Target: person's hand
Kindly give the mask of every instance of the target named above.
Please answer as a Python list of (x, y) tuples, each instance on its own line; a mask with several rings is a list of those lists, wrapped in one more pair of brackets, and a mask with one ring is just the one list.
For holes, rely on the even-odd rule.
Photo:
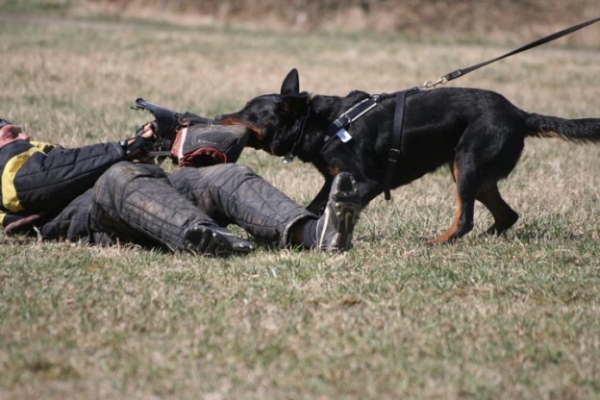
[(154, 125), (151, 123), (147, 123), (138, 131), (139, 133), (133, 138), (120, 142), (125, 151), (126, 159), (142, 163), (154, 163), (154, 159), (149, 156), (149, 152), (154, 150), (154, 146), (153, 144), (156, 139), (156, 135), (154, 131)]
[(152, 122), (145, 124), (142, 128), (142, 132), (140, 136), (144, 138), (153, 142), (156, 140), (155, 127), (154, 123)]
[(134, 138), (130, 139), (130, 140), (134, 141), (135, 137), (141, 136), (149, 140), (154, 142), (158, 138), (156, 134), (156, 121), (152, 121), (141, 126), (136, 130)]

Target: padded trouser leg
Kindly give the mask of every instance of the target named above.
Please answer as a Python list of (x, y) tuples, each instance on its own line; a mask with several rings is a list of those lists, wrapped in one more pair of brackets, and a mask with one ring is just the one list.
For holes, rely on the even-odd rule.
[(92, 189), (89, 189), (74, 200), (55, 217), (40, 227), (40, 232), (43, 239), (47, 240), (66, 239), (70, 241), (81, 241), (85, 243), (94, 242), (92, 229), (90, 225), (90, 217), (92, 205)]
[(114, 165), (99, 179), (94, 188), (92, 217), (95, 223), (103, 230), (111, 233), (124, 240), (145, 244), (160, 243), (174, 250), (183, 249), (183, 233), (187, 227), (199, 224), (206, 225), (217, 225), (214, 221), (172, 187), (166, 174), (160, 166), (123, 162)]
[(306, 210), (259, 176), (246, 166), (234, 164), (221, 164), (214, 166), (199, 168), (181, 168), (169, 176), (172, 186), (187, 197), (192, 202), (216, 220), (236, 223), (254, 236), (265, 240), (276, 241), (281, 247), (288, 244), (290, 227), (299, 220), (309, 218), (318, 218), (313, 214)]

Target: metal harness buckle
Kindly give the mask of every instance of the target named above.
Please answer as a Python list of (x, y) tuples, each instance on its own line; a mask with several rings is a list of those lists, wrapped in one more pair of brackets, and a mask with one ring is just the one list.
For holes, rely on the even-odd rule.
[(389, 152), (389, 161), (395, 163), (397, 162), (400, 156), (401, 152), (399, 149), (390, 149)]

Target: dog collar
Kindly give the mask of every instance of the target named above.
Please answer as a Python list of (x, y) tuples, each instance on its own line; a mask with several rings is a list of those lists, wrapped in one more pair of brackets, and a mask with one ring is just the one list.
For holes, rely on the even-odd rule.
[(309, 101), (307, 104), (307, 111), (301, 123), (300, 131), (297, 131), (294, 143), (292, 148), (289, 153), (285, 155), (282, 161), (285, 164), (289, 164), (294, 160), (295, 156), (295, 150), (297, 146), (301, 141), (305, 131), (306, 123), (310, 115), (311, 107)]

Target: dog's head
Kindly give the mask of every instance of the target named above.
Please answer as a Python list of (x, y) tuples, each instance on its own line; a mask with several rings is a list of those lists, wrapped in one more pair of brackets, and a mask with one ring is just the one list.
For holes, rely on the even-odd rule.
[(252, 132), (246, 146), (264, 150), (273, 155), (282, 156), (288, 153), (294, 145), (296, 134), (300, 130), (308, 112), (310, 96), (307, 92), (300, 92), (299, 77), (296, 69), (292, 69), (284, 79), (279, 94), (269, 94), (256, 97), (252, 99), (238, 112), (220, 115), (216, 118), (216, 122), (223, 125), (243, 125)]

